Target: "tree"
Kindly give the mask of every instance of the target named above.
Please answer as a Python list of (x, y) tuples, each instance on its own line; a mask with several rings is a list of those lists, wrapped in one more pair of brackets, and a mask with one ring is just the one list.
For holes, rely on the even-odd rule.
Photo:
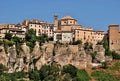
[(33, 29), (29, 29), (25, 35), (25, 40), (31, 42), (35, 42), (36, 40), (36, 33)]
[(5, 39), (10, 40), (12, 39), (12, 34), (10, 32), (5, 34)]
[(64, 74), (65, 73), (69, 73), (70, 74), (72, 78), (76, 76), (77, 72), (77, 68), (74, 66), (70, 64), (63, 66), (62, 74), (63, 73)]
[(30, 80), (37, 81), (41, 80), (40, 79), (39, 72), (38, 70), (34, 70), (33, 72), (33, 70), (29, 72), (29, 76)]

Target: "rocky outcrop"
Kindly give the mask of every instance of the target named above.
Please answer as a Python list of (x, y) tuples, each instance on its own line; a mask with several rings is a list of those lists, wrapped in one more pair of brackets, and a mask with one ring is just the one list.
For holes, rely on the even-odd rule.
[(102, 45), (98, 45), (94, 48), (94, 52), (96, 52), (95, 59), (96, 61), (100, 63), (105, 62), (105, 50), (103, 46)]
[(63, 46), (65, 45), (61, 46), (56, 46), (55, 48), (55, 52), (54, 61), (61, 65), (62, 66), (69, 64), (71, 64), (77, 67), (78, 68), (86, 68), (87, 64), (87, 56), (82, 46), (75, 45)]
[(105, 50), (102, 46), (99, 45), (95, 47), (94, 51), (96, 52), (95, 59), (96, 61), (97, 63), (93, 63), (92, 62), (91, 52), (94, 50), (90, 50), (85, 51), (82, 45), (55, 45), (52, 43), (46, 43), (41, 46), (39, 46), (39, 42), (36, 42), (36, 43), (35, 47), (34, 47), (32, 52), (31, 53), (29, 47), (28, 47), (25, 42), (23, 45), (21, 45), (20, 53), (18, 54), (16, 53), (16, 49), (15, 45), (11, 47), (8, 48), (8, 54), (5, 54), (4, 48), (1, 45), (0, 48), (0, 63), (4, 64), (8, 69), (8, 72), (11, 73), (15, 71), (17, 72), (19, 71), (23, 71), (27, 72), (32, 69), (36, 69), (34, 68), (40, 69), (42, 65), (49, 64), (55, 62), (61, 66), (61, 67), (68, 64), (71, 64), (77, 67), (78, 68), (85, 68), (89, 66), (96, 66), (101, 64), (97, 64), (99, 62), (100, 63), (105, 61), (110, 61), (109, 56), (108, 58), (107, 56), (105, 60)]
[(41, 48), (40, 58), (38, 60), (35, 65), (36, 68), (37, 66), (37, 69), (40, 69), (42, 65), (47, 64), (51, 64), (49, 63), (53, 62), (53, 56), (54, 44), (49, 43), (45, 43)]
[(8, 59), (7, 54), (6, 54), (3, 46), (0, 46), (0, 64), (4, 64), (2, 65), (7, 66)]

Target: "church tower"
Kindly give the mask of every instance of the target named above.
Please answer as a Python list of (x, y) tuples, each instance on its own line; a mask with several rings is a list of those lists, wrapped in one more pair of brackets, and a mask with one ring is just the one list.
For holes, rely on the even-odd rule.
[(58, 15), (54, 15), (54, 31), (58, 29)]

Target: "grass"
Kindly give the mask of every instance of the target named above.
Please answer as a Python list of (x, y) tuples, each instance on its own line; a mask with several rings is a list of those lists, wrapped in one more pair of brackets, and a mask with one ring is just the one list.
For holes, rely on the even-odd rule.
[(120, 69), (120, 62), (116, 62), (113, 66), (109, 67), (109, 70), (114, 71), (116, 71)]
[(107, 73), (100, 71), (95, 71), (93, 72), (92, 72), (91, 76), (93, 77), (98, 81), (120, 81), (111, 73)]

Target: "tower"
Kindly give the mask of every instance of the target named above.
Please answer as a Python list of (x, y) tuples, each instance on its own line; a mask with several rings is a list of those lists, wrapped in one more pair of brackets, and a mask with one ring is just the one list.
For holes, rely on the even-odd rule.
[(54, 31), (58, 29), (58, 15), (54, 15)]
[(109, 38), (109, 46), (110, 50), (116, 51), (116, 52), (120, 51), (120, 45), (119, 47), (120, 43), (120, 38), (119, 29), (119, 25), (109, 25), (109, 32), (108, 30)]

